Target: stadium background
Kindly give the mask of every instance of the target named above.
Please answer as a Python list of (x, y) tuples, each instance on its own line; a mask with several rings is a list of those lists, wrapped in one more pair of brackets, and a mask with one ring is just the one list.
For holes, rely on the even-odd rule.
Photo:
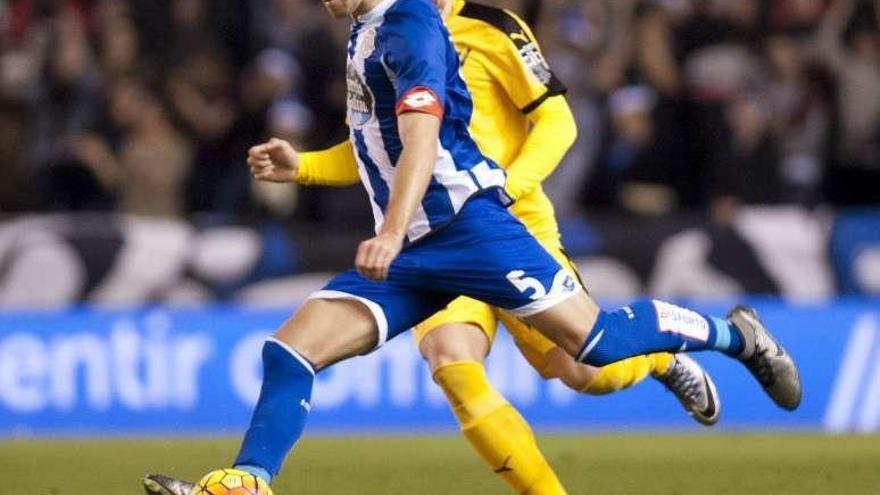
[[(243, 428), (258, 385), (258, 342), (311, 291), (351, 262), (355, 245), (372, 231), (366, 196), (359, 188), (336, 190), (253, 184), (242, 161), (246, 147), (272, 134), (306, 149), (322, 148), (345, 138), (343, 69), (347, 24), (329, 20), (316, 0), (35, 1), (0, 0), (0, 472), (25, 472), (28, 493), (90, 493), (74, 486), (91, 465), (113, 459), (120, 467), (111, 494), (136, 491), (136, 476), (156, 465), (193, 477), (235, 448), (227, 440), (173, 441), (165, 438), (237, 436)], [(876, 437), (812, 436), (819, 433), (875, 435), (880, 424), (880, 0), (560, 0), (491, 2), (530, 16), (552, 68), (567, 85), (580, 130), (579, 140), (546, 186), (558, 208), (565, 242), (594, 294), (609, 306), (646, 293), (719, 311), (734, 301), (749, 300), (759, 308), (799, 361), (804, 377), (805, 403), (794, 415), (775, 411), (740, 370), (718, 359), (700, 357), (717, 379), (725, 408), (718, 435), (693, 438), (680, 433), (699, 431), (660, 387), (650, 383), (604, 399), (576, 397), (532, 374), (503, 336), (489, 361), (490, 378), (541, 432), (564, 435), (545, 440), (563, 475), (605, 493), (631, 493), (643, 478), (660, 493), (691, 488), (658, 484), (649, 474), (726, 453), (722, 464), (776, 448), (792, 461), (776, 474), (801, 486), (741, 482), (730, 492), (783, 493), (880, 493), (880, 451)], [(395, 440), (388, 434), (452, 433), (455, 424), (405, 335), (376, 355), (346, 364), (321, 376), (309, 433), (337, 435), (337, 440), (307, 438), (298, 474), (314, 480), (305, 493), (364, 493), (319, 485), (342, 447), (356, 464), (371, 452), (351, 436), (382, 434), (366, 442), (396, 461), (368, 465), (377, 493), (408, 493), (381, 472), (398, 461), (437, 467), (420, 446), (423, 441), (462, 472), (475, 493), (505, 493), (454, 438)], [(635, 463), (632, 471), (582, 455), (582, 444)], [(125, 443), (82, 439), (156, 436), (135, 456)], [(602, 477), (600, 465), (633, 477), (627, 486)], [(670, 466), (649, 464), (654, 452), (675, 449)], [(40, 459), (65, 458), (52, 472), (40, 474)], [(652, 435), (580, 437), (584, 433), (647, 433)], [(422, 493), (445, 493), (434, 477)]]

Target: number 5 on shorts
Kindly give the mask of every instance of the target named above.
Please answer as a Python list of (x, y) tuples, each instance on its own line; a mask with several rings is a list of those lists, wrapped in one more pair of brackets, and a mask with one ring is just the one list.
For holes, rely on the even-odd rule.
[(513, 270), (506, 275), (507, 280), (522, 293), (526, 293), (531, 288), (534, 292), (528, 297), (532, 300), (538, 300), (546, 296), (546, 290), (542, 284), (536, 279), (532, 277), (525, 277), (525, 272), (522, 270)]

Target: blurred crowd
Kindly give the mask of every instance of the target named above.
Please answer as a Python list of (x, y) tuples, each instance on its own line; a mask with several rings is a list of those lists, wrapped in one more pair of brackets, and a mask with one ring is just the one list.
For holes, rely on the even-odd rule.
[(111, 0), (13, 0), (0, 4), (0, 155), (0, 211), (110, 211), (177, 218), (202, 211), (233, 216), (266, 210), (282, 216), (291, 214), (297, 205), (293, 187), (253, 189), (243, 158), (248, 147), (271, 134), (288, 139), (305, 149), (327, 146), (344, 138), (344, 87), (339, 76), (344, 69), (344, 53), (340, 47), (345, 35), (346, 23), (334, 23), (324, 15), (318, 2), (293, 1), (173, 0), (147, 2)]
[[(347, 22), (330, 20), (316, 0), (158, 0), (149, 2), (116, 0), (0, 0), (0, 212), (41, 211), (109, 211), (178, 218), (206, 212), (231, 218), (318, 219), (369, 215), (362, 192), (348, 190), (337, 196), (323, 190), (253, 185), (243, 161), (247, 147), (271, 135), (288, 139), (302, 149), (324, 148), (345, 138), (344, 45), (347, 39)], [(880, 0), (486, 0), (519, 11), (533, 23), (553, 70), (569, 86), (569, 98), (580, 124), (580, 139), (549, 186), (564, 212), (604, 208), (651, 216), (697, 209), (725, 217), (742, 204), (783, 203), (853, 205), (880, 204)]]
[(539, 25), (551, 63), (572, 88), (572, 102), (588, 120), (580, 130), (591, 129), (594, 141), (579, 150), (572, 163), (581, 164), (582, 177), (566, 196), (587, 207), (609, 207), (652, 216), (691, 207), (706, 210), (723, 219), (733, 213), (737, 205), (777, 203), (855, 205), (880, 204), (880, 1), (838, 0), (616, 0), (612, 1), (550, 1)]

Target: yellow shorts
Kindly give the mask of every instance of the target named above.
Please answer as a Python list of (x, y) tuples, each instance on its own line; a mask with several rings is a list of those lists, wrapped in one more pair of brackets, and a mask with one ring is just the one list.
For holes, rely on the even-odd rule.
[[(416, 326), (413, 331), (417, 347), (423, 338), (433, 330), (443, 325), (455, 323), (468, 323), (478, 326), (492, 343), (494, 339), (499, 319), (511, 335), (524, 357), (545, 378), (549, 378), (546, 355), (557, 346), (533, 327), (505, 312), (480, 301), (463, 296), (455, 299), (445, 308)], [(577, 275), (576, 267), (564, 251), (558, 239), (539, 239), (539, 241), (560, 264), (564, 268)]]

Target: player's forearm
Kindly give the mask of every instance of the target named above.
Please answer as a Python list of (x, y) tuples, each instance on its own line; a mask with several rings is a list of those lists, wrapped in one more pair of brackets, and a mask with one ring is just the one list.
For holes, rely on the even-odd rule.
[(530, 114), (532, 127), (517, 156), (507, 169), (507, 192), (514, 198), (522, 197), (537, 188), (556, 168), (574, 142), (577, 136), (577, 129), (574, 117), (564, 97), (560, 95), (549, 98)]
[(324, 150), (301, 153), (299, 168), (297, 173), (296, 182), (305, 185), (336, 186), (347, 186), (359, 182), (359, 175), (353, 147), (351, 141), (347, 140), (339, 144)]
[(440, 122), (437, 118), (431, 115), (416, 113), (405, 113), (399, 117), (400, 138), (404, 147), (395, 169), (395, 175), (381, 232), (404, 236), (414, 213), (419, 206), (426, 192), (432, 176), (437, 154), (437, 140)]

